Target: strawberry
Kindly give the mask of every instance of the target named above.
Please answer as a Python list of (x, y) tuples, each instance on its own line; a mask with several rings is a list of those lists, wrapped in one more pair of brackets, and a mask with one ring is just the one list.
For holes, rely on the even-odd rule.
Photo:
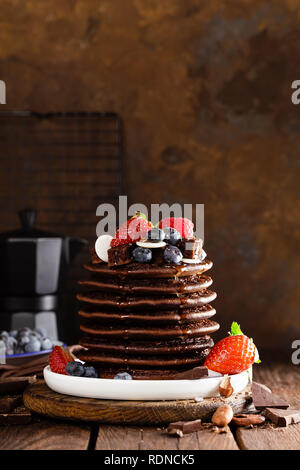
[(74, 356), (61, 346), (55, 346), (52, 351), (50, 355), (49, 362), (51, 371), (54, 372), (61, 374), (65, 374), (66, 375), (65, 367), (67, 363), (74, 360)]
[(152, 224), (147, 220), (145, 215), (139, 212), (137, 212), (135, 216), (134, 216), (118, 229), (115, 236), (111, 241), (110, 247), (114, 247), (138, 241), (145, 237), (148, 230), (152, 228)]
[(242, 333), (239, 325), (235, 322), (233, 322), (231, 328), (230, 336), (227, 337), (215, 344), (206, 358), (204, 365), (209, 369), (222, 374), (236, 374), (246, 370), (255, 362), (260, 362), (259, 359), (255, 361), (257, 351), (252, 339), (249, 338)]
[(172, 217), (170, 218), (165, 218), (161, 220), (159, 224), (159, 228), (165, 228), (170, 227), (175, 229), (181, 234), (182, 238), (189, 238), (193, 237), (193, 231), (194, 225), (192, 221), (186, 218), (176, 217)]

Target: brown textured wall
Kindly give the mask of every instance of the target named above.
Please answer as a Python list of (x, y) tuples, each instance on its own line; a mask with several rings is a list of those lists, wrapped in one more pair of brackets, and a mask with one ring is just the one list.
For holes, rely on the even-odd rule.
[(205, 203), (206, 221), (206, 249), (215, 262), (214, 275), (219, 297), (217, 302), (218, 316), (224, 334), (232, 320), (239, 320), (246, 331), (256, 338), (259, 346), (276, 347), (290, 347), (291, 340), (300, 337), (299, 304), (299, 213), (297, 202), (299, 182), (300, 108), (291, 104), (291, 81), (300, 78), (300, 1), (290, 0), (257, 1), (253, 0), (235, 0), (220, 2), (216, 0), (52, 0), (44, 1), (2, 0), (0, 14), (0, 77), (7, 83), (7, 104), (0, 109), (28, 109), (38, 111), (116, 111), (122, 116), (125, 129), (125, 171), (126, 191), (132, 202), (182, 202)]

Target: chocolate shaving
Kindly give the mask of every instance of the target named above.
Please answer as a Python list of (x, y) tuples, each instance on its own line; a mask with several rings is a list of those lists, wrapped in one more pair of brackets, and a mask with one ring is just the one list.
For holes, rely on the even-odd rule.
[(254, 405), (256, 409), (273, 408), (287, 409), (290, 405), (285, 401), (271, 392), (264, 385), (254, 382), (252, 384), (252, 397)]
[(175, 435), (179, 437), (183, 437), (183, 435), (192, 433), (197, 431), (201, 429), (202, 427), (201, 423), (201, 419), (196, 420), (184, 422), (185, 421), (180, 421), (172, 423), (170, 423), (167, 429), (168, 434), (173, 435)]
[(273, 408), (274, 409), (271, 409), (267, 408), (264, 412), (264, 416), (269, 419), (275, 424), (281, 427), (286, 427), (290, 424), (295, 424), (300, 422), (300, 410), (294, 409), (290, 409), (286, 410)]
[(208, 376), (208, 370), (206, 366), (199, 366), (192, 369), (182, 372), (178, 373), (174, 375), (174, 379), (185, 380), (183, 379), (191, 380), (200, 379), (200, 378)]
[(219, 388), (220, 395), (227, 398), (231, 396), (233, 394), (234, 390), (231, 384), (230, 377), (228, 376), (224, 376), (220, 383)]

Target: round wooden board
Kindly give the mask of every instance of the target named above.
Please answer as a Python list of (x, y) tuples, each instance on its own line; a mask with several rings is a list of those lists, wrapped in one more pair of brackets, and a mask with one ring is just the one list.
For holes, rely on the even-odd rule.
[(36, 413), (50, 417), (69, 420), (86, 421), (114, 424), (153, 425), (163, 424), (183, 420), (191, 420), (198, 419), (209, 420), (216, 408), (222, 404), (226, 403), (231, 405), (235, 413), (247, 412), (252, 407), (252, 399), (249, 389), (226, 399), (221, 397), (205, 399), (199, 402), (192, 400), (166, 401), (131, 401), (103, 400), (87, 398), (83, 398), (60, 394), (51, 390), (43, 381), (39, 381), (26, 388), (23, 397), (25, 406)]

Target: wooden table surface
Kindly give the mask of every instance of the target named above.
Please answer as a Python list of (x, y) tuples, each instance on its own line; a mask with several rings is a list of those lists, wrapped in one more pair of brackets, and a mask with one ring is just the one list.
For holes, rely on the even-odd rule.
[[(300, 449), (300, 424), (291, 425), (287, 428), (276, 428), (271, 425), (249, 429), (240, 428), (236, 430), (232, 428), (230, 432), (223, 434), (217, 434), (208, 429), (204, 429), (195, 433), (186, 436), (181, 439), (167, 435), (164, 429), (142, 427), (107, 425), (93, 425), (47, 419), (36, 416), (30, 424), (24, 425), (0, 426), (0, 450), (90, 450), (94, 449), (101, 450), (198, 450), (221, 449), (228, 450), (253, 449)], [(295, 366), (281, 360), (274, 361), (264, 360), (262, 364), (255, 367), (254, 377), (256, 381), (266, 384), (275, 393), (288, 400), (292, 408), (300, 408), (300, 366)]]

